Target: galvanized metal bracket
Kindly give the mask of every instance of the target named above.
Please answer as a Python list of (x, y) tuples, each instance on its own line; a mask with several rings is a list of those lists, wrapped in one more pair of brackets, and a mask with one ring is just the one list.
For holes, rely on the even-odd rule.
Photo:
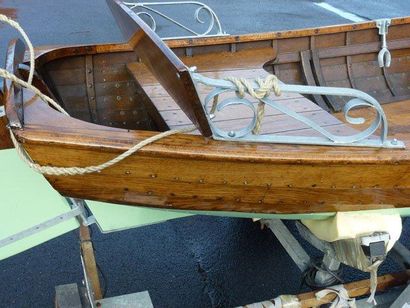
[(78, 200), (69, 198), (70, 202), (69, 202), (71, 209), (69, 211), (54, 217), (34, 226), (2, 239), (0, 239), (0, 248), (4, 247), (31, 236), (66, 221), (76, 217), (81, 220), (79, 221), (87, 226), (95, 222), (93, 215), (88, 218), (84, 207), (84, 203), (78, 201)]
[[(167, 40), (167, 39), (204, 37), (221, 36), (229, 35), (222, 29), (220, 21), (217, 15), (210, 7), (203, 3), (195, 1), (172, 1), (168, 2), (123, 2), (139, 16), (148, 18), (150, 24), (148, 24), (154, 32), (157, 30), (157, 24), (156, 20), (153, 16), (153, 14), (169, 22), (189, 35), (174, 36), (172, 37), (162, 37), (162, 39)], [(155, 8), (159, 6), (165, 7), (180, 6), (187, 6), (196, 7), (194, 14), (194, 18), (198, 24), (206, 24), (206, 21), (200, 17), (200, 14), (205, 14), (209, 16), (208, 26), (204, 32), (199, 32), (191, 27), (193, 26), (187, 26)]]
[(376, 20), (376, 25), (379, 30), (379, 34), (381, 37), (382, 42), (381, 49), (378, 54), (378, 62), (380, 67), (390, 67), (391, 63), (391, 54), (387, 46), (387, 37), (388, 29), (391, 23), (391, 19), (378, 19), (380, 20)]
[[(383, 109), (376, 99), (361, 91), (349, 88), (324, 87), (281, 84), (280, 87), (282, 93), (291, 93), (340, 96), (352, 97), (344, 106), (343, 112), (346, 122), (354, 125), (363, 124), (367, 121), (363, 118), (355, 118), (348, 115), (352, 109), (365, 107), (372, 108), (376, 114), (373, 120), (366, 129), (347, 135), (335, 135), (325, 128), (316, 123), (302, 114), (298, 113), (282, 104), (276, 102), (268, 97), (262, 98), (261, 101), (266, 105), (302, 123), (320, 134), (320, 136), (309, 136), (254, 134), (253, 131), (255, 127), (257, 118), (257, 111), (254, 102), (246, 97), (239, 97), (235, 94), (238, 90), (232, 82), (226, 80), (209, 78), (195, 72), (195, 68), (190, 69), (193, 80), (198, 83), (214, 88), (206, 97), (203, 102), (203, 107), (206, 114), (213, 133), (213, 138), (217, 140), (275, 143), (313, 145), (363, 147), (372, 147), (395, 148), (400, 149), (405, 148), (405, 143), (396, 139), (387, 139), (388, 131), (388, 122)], [(240, 105), (250, 108), (254, 116), (245, 127), (239, 129), (225, 130), (217, 126), (215, 119), (215, 115), (226, 107)], [(234, 96), (219, 101), (214, 112), (212, 106), (215, 98), (224, 93), (225, 94), (231, 92)], [(252, 81), (252, 85), (255, 90), (259, 88), (258, 82)]]

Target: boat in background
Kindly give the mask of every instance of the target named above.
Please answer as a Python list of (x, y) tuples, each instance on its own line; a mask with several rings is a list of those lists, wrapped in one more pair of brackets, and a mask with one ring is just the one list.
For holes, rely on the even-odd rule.
[[(258, 34), (169, 40), (165, 43), (132, 11), (119, 1), (107, 1), (127, 41), (121, 44), (54, 47), (50, 49), (37, 48), (35, 86), (56, 100), (72, 117), (67, 116), (51, 107), (27, 89), (20, 88), (12, 82), (5, 82), (3, 99), (8, 123), (20, 144), (36, 163), (47, 166), (78, 167), (100, 164), (126, 151), (133, 145), (160, 132), (195, 126), (195, 132), (174, 134), (144, 147), (135, 154), (100, 172), (77, 175), (44, 175), (53, 187), (64, 196), (122, 204), (191, 211), (267, 214), (319, 214), (350, 211), (396, 209), (406, 216), (410, 211), (410, 151), (404, 147), (410, 144), (409, 76), (410, 72), (410, 18), (391, 19), (386, 50), (391, 56), (391, 66), (387, 68), (388, 56), (384, 49), (377, 22)], [(272, 100), (262, 99), (266, 106), (263, 119), (256, 116), (261, 100), (248, 100), (235, 94), (239, 89), (225, 78), (266, 78), (272, 71), (284, 84), (279, 85), (281, 94)], [(7, 69), (24, 78), (28, 71), (23, 59), (24, 47), (19, 41), (13, 41), (8, 50)], [(3, 148), (11, 147), (4, 122), (0, 129)], [(257, 121), (261, 131), (253, 133)], [(258, 84), (254, 82), (250, 86), (258, 91)], [(382, 110), (375, 98), (383, 104)]]

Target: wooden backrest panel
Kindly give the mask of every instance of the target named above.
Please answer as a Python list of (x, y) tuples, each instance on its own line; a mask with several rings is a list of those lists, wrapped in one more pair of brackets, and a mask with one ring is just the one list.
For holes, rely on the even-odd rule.
[(116, 20), (124, 35), (135, 50), (142, 61), (150, 70), (155, 77), (169, 94), (197, 127), (203, 135), (208, 137), (212, 134), (203, 108), (194, 84), (187, 67), (183, 63), (157, 35), (131, 10), (119, 0), (106, 0)]

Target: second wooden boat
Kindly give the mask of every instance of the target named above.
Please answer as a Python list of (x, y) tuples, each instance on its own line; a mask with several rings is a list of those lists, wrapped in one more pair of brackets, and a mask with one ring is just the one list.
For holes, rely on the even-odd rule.
[[(387, 68), (388, 57), (384, 54), (378, 59), (382, 50), (380, 27), (376, 22), (311, 29), (248, 35), (162, 41), (131, 11), (118, 1), (108, 1), (109, 5), (128, 41), (123, 44), (114, 44), (45, 48), (37, 50), (35, 86), (58, 101), (71, 117), (58, 112), (27, 89), (22, 89), (11, 82), (5, 82), (3, 100), (7, 118), (2, 118), (1, 143), (2, 148), (11, 147), (6, 124), (10, 125), (14, 136), (37, 164), (64, 167), (98, 165), (126, 151), (133, 145), (162, 131), (196, 125), (197, 131), (169, 136), (144, 147), (128, 158), (100, 172), (78, 175), (44, 175), (54, 188), (65, 196), (124, 204), (187, 210), (243, 212), (266, 214), (296, 214), (367, 210), (396, 209), (408, 215), (410, 204), (410, 151), (404, 147), (410, 144), (409, 76), (410, 72), (410, 18), (393, 19), (389, 28), (387, 45), (392, 56), (391, 66)], [(226, 77), (249, 78), (265, 77), (274, 72), (284, 84), (278, 85), (282, 94), (264, 102), (237, 97), (238, 88)], [(9, 46), (7, 69), (24, 78), (28, 70), (22, 65), (24, 48), (17, 40)], [(253, 133), (258, 118), (256, 114), (261, 103), (266, 104), (260, 131)], [(347, 125), (342, 109), (351, 116)], [(336, 86), (345, 88), (331, 89), (314, 86)], [(219, 108), (212, 108), (219, 97)], [(258, 91), (258, 84), (254, 82), (250, 85)], [(385, 103), (382, 109), (376, 100)]]

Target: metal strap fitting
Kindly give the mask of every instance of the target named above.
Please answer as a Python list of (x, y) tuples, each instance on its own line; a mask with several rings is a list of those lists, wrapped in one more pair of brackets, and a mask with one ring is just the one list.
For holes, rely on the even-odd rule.
[(70, 198), (70, 204), (71, 210), (50, 219), (34, 226), (2, 239), (0, 239), (0, 248), (11, 244), (28, 237), (50, 228), (56, 225), (76, 217), (80, 220), (82, 224), (87, 226), (95, 222), (94, 216), (87, 217), (83, 202), (79, 201), (78, 199), (74, 199)]
[(391, 19), (378, 19), (380, 20), (376, 20), (376, 25), (379, 30), (379, 34), (382, 38), (382, 44), (381, 49), (378, 54), (378, 62), (380, 67), (390, 67), (391, 61), (391, 56), (390, 52), (387, 47), (387, 39), (386, 39), (388, 31), (388, 27), (389, 27), (391, 23)]

